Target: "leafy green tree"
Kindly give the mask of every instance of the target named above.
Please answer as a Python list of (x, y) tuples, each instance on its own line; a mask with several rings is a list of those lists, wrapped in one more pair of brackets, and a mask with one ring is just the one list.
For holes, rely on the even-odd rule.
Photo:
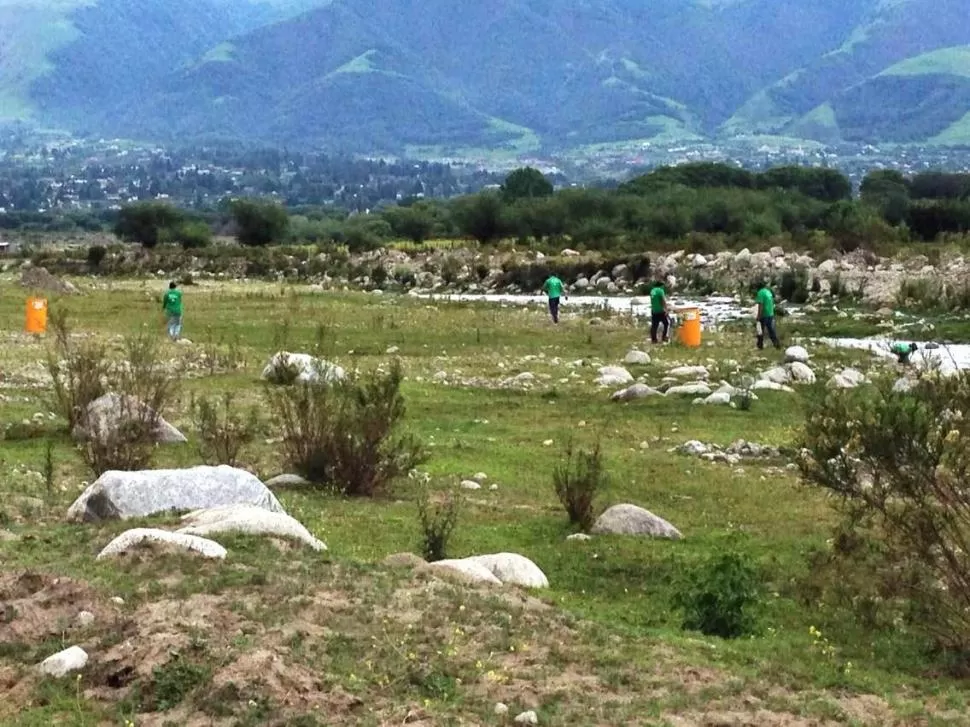
[(286, 210), (278, 203), (266, 200), (238, 199), (231, 203), (230, 210), (237, 227), (237, 238), (241, 244), (248, 246), (264, 246), (283, 241), (287, 234), (289, 226), (289, 217)]
[(866, 175), (860, 187), (860, 198), (863, 203), (877, 210), (886, 221), (893, 225), (899, 225), (907, 219), (910, 203), (910, 195), (908, 182), (902, 174), (895, 170), (876, 170)]
[(836, 202), (852, 198), (852, 186), (848, 178), (836, 169), (815, 167), (783, 166), (767, 170), (758, 177), (758, 186), (763, 189), (781, 189), (800, 192), (809, 197), (827, 202)]
[(557, 196), (521, 199), (506, 209), (506, 219), (510, 232), (521, 238), (531, 237), (540, 242), (547, 238), (562, 235), (566, 229), (566, 211), (561, 199)]
[(663, 166), (623, 184), (618, 188), (621, 193), (644, 195), (649, 194), (674, 186), (683, 186), (696, 189), (700, 188), (723, 187), (751, 188), (755, 186), (755, 176), (752, 172), (727, 164), (712, 162), (701, 162), (672, 166)]
[(388, 224), (393, 235), (410, 240), (417, 244), (421, 244), (431, 236), (435, 225), (435, 218), (431, 209), (426, 205), (418, 203), (408, 206), (391, 207), (383, 212), (383, 218)]
[(490, 192), (484, 192), (479, 194), (458, 198), (452, 203), (451, 210), (452, 217), (459, 231), (463, 235), (473, 238), (483, 244), (493, 242), (501, 238), (506, 232), (503, 214), (503, 204), (500, 196)]
[(207, 247), (211, 243), (212, 237), (212, 232), (208, 224), (200, 220), (194, 220), (192, 221), (186, 221), (174, 230), (173, 239), (177, 242), (185, 249), (190, 249)]
[(170, 236), (171, 231), (184, 221), (184, 213), (172, 206), (164, 203), (152, 201), (148, 202), (140, 202), (125, 206), (119, 211), (114, 231), (117, 236), (124, 240), (138, 243), (147, 248), (152, 248)]
[(551, 196), (554, 191), (553, 186), (541, 172), (531, 167), (524, 167), (512, 171), (507, 177), (501, 188), (502, 197), (505, 202), (511, 203), (517, 200)]

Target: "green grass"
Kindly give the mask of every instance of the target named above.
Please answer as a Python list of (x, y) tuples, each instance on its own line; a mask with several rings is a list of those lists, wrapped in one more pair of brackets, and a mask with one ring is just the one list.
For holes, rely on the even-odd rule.
[[(749, 724), (776, 724), (765, 713), (848, 723), (966, 724), (967, 691), (962, 683), (937, 676), (939, 665), (906, 633), (867, 633), (852, 618), (809, 601), (800, 587), (811, 551), (824, 545), (834, 521), (828, 503), (777, 462), (744, 463), (742, 471), (667, 451), (688, 439), (727, 444), (740, 438), (786, 447), (796, 439), (803, 396), (764, 392), (750, 411), (692, 406), (689, 399), (654, 399), (618, 406), (592, 384), (596, 366), (566, 367), (570, 361), (617, 363), (632, 346), (644, 344), (645, 331), (616, 316), (595, 327), (567, 309), (562, 326), (551, 326), (542, 311), (354, 294), (325, 294), (272, 284), (214, 284), (186, 288), (186, 335), (194, 345), (164, 350), (192, 367), (170, 420), (193, 437), (187, 411), (190, 394), (235, 391), (240, 404), (261, 401), (258, 371), (276, 349), (309, 350), (320, 338), (327, 356), (348, 368), (368, 369), (387, 361), (391, 345), (404, 365), (409, 427), (427, 443), (432, 456), (426, 467), (440, 487), (483, 470), (499, 490), (470, 493), (448, 552), (453, 557), (509, 550), (530, 557), (546, 572), (552, 588), (531, 595), (462, 586), (379, 565), (384, 556), (420, 548), (414, 492), (402, 482), (387, 499), (356, 500), (303, 491), (280, 492), (284, 507), (330, 547), (322, 556), (243, 536), (217, 537), (230, 551), (226, 563), (212, 564), (178, 556), (138, 557), (123, 563), (95, 562), (94, 556), (111, 538), (134, 524), (67, 525), (61, 516), (89, 477), (58, 422), (43, 423), (40, 431), (56, 441), (54, 489), (48, 492), (41, 477), (46, 437), (0, 441), (0, 523), (22, 539), (0, 542), (0, 592), (25, 571), (71, 579), (71, 599), (49, 599), (42, 625), (11, 636), (17, 617), (0, 628), (0, 723), (28, 725), (223, 720), (228, 724), (385, 724), (424, 719), (429, 724), (503, 724), (491, 709), (500, 700), (513, 710), (538, 709), (541, 724), (663, 724), (676, 716), (701, 722), (716, 713), (745, 714)], [(586, 543), (566, 542), (570, 529), (552, 488), (552, 471), (567, 440), (602, 443), (612, 483), (600, 506), (626, 502), (641, 505), (673, 522), (686, 536), (678, 542), (602, 536)], [(725, 549), (739, 550), (762, 568), (769, 594), (758, 636), (729, 642), (682, 631), (671, 601), (685, 573)], [(46, 343), (20, 334), (24, 293), (6, 283), (0, 289), (2, 425), (48, 411), (41, 375)], [(69, 308), (79, 330), (111, 341), (145, 326), (160, 328), (156, 282), (113, 282), (110, 288), (50, 304)], [(749, 331), (727, 329), (693, 352), (674, 345), (653, 351), (654, 364), (631, 369), (655, 384), (673, 364), (704, 363), (718, 380), (774, 366), (776, 354), (755, 352)], [(37, 680), (28, 668), (51, 652), (77, 642), (93, 659), (79, 680)], [(434, 383), (440, 370), (491, 383), (530, 370), (538, 381), (528, 392)], [(241, 459), (264, 478), (282, 470), (269, 427)], [(820, 316), (813, 323), (780, 325), (785, 337), (810, 335), (868, 323)], [(245, 366), (209, 375), (199, 352), (231, 349)], [(192, 446), (159, 448), (157, 466), (187, 466), (199, 462)], [(869, 361), (862, 353), (817, 350), (816, 370)], [(80, 632), (69, 624), (81, 607), (96, 613), (96, 624)], [(822, 650), (808, 631), (819, 628), (834, 648)], [(176, 518), (155, 518), (149, 524), (169, 527)], [(875, 700), (859, 713), (863, 694)]]
[(893, 76), (934, 75), (942, 74), (970, 78), (970, 46), (956, 46), (936, 50), (906, 59), (889, 67), (878, 75)]

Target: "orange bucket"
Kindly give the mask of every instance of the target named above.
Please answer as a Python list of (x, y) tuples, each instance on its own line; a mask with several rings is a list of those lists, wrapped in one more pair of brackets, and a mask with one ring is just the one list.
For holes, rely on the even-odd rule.
[(681, 318), (678, 334), (679, 339), (682, 344), (689, 347), (699, 347), (701, 344), (701, 311), (697, 308), (685, 308), (677, 311)]
[(42, 298), (28, 298), (26, 302), (26, 314), (25, 329), (26, 333), (41, 334), (46, 333), (48, 313), (48, 303), (46, 299)]

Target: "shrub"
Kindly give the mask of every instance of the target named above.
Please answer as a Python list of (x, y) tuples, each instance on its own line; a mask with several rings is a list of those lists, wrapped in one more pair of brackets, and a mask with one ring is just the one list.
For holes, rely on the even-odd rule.
[(231, 203), (230, 208), (232, 216), (237, 228), (237, 238), (241, 245), (257, 247), (278, 243), (285, 239), (289, 228), (289, 218), (285, 209), (279, 204), (271, 200), (237, 199)]
[(67, 314), (57, 310), (51, 310), (49, 327), (53, 335), (53, 346), (48, 352), (46, 366), (52, 380), (53, 408), (67, 421), (69, 429), (73, 431), (90, 403), (105, 393), (111, 366), (106, 345), (92, 339), (77, 341), (72, 333)]
[(707, 635), (731, 639), (754, 633), (757, 625), (757, 610), (760, 604), (763, 590), (758, 571), (745, 556), (735, 552), (727, 552), (711, 557), (698, 568), (691, 571), (680, 585), (674, 597), (674, 604), (683, 614), (682, 629), (699, 631)]
[(96, 270), (100, 268), (100, 266), (107, 254), (107, 250), (104, 246), (98, 245), (93, 245), (88, 248), (87, 255), (87, 263), (92, 270)]
[(596, 516), (596, 499), (607, 483), (600, 446), (596, 444), (592, 450), (576, 450), (570, 442), (566, 447), (562, 459), (553, 471), (553, 485), (559, 499), (567, 513), (570, 523), (577, 525), (584, 531), (588, 530), (594, 523)]
[(793, 271), (787, 271), (782, 274), (779, 286), (780, 297), (784, 300), (796, 304), (802, 304), (808, 301), (810, 290), (810, 282), (808, 274), (804, 268)]
[(430, 489), (426, 485), (419, 494), (417, 501), (418, 519), (422, 534), (421, 551), (424, 558), (430, 562), (446, 559), (448, 542), (456, 526), (463, 503), (460, 491), (452, 489), (437, 499), (433, 497)]
[(266, 388), (269, 405), (281, 428), (283, 460), (286, 466), (314, 483), (330, 486), (345, 494), (357, 496), (373, 496), (379, 494), (394, 480), (422, 462), (425, 457), (420, 443), (409, 435), (396, 435), (406, 413), (404, 398), (400, 391), (402, 375), (399, 363), (395, 362), (388, 373), (373, 372), (360, 379), (323, 384), (300, 383), (286, 388)]
[(944, 378), (930, 371), (908, 392), (894, 391), (892, 379), (878, 380), (864, 391), (830, 392), (809, 399), (800, 465), (805, 481), (834, 495), (832, 502), (842, 517), (830, 557), (856, 575), (840, 583), (856, 590), (851, 599), (857, 603), (880, 602), (941, 647), (966, 657), (970, 651), (970, 498), (965, 487), (970, 471), (970, 420), (963, 414), (970, 409), (970, 373), (962, 372)]
[(209, 225), (202, 221), (186, 221), (175, 229), (173, 234), (174, 240), (181, 245), (183, 249), (194, 249), (207, 247), (212, 242), (212, 233)]
[(192, 417), (198, 436), (198, 451), (204, 462), (211, 465), (223, 464), (235, 466), (241, 449), (255, 439), (260, 426), (259, 410), (254, 406), (244, 415), (240, 415), (234, 408), (234, 398), (231, 392), (225, 392), (221, 401), (222, 407), (206, 398), (193, 399), (191, 405)]
[(165, 411), (175, 399), (178, 378), (164, 363), (159, 352), (158, 337), (146, 332), (129, 337), (124, 343), (121, 360), (111, 367), (108, 378), (109, 390), (117, 394), (110, 412), (96, 412), (87, 407), (81, 410), (78, 423), (81, 436), (81, 455), (96, 476), (110, 470), (128, 471), (142, 469), (150, 464), (155, 450), (158, 427)]

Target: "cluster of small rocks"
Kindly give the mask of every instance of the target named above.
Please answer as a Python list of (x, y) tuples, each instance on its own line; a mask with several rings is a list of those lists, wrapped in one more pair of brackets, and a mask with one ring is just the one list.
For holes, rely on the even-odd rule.
[(740, 464), (745, 460), (753, 460), (760, 459), (767, 460), (780, 458), (782, 452), (776, 447), (750, 442), (741, 438), (725, 448), (715, 444), (707, 444), (694, 439), (670, 450), (712, 462), (723, 462), (733, 466)]

